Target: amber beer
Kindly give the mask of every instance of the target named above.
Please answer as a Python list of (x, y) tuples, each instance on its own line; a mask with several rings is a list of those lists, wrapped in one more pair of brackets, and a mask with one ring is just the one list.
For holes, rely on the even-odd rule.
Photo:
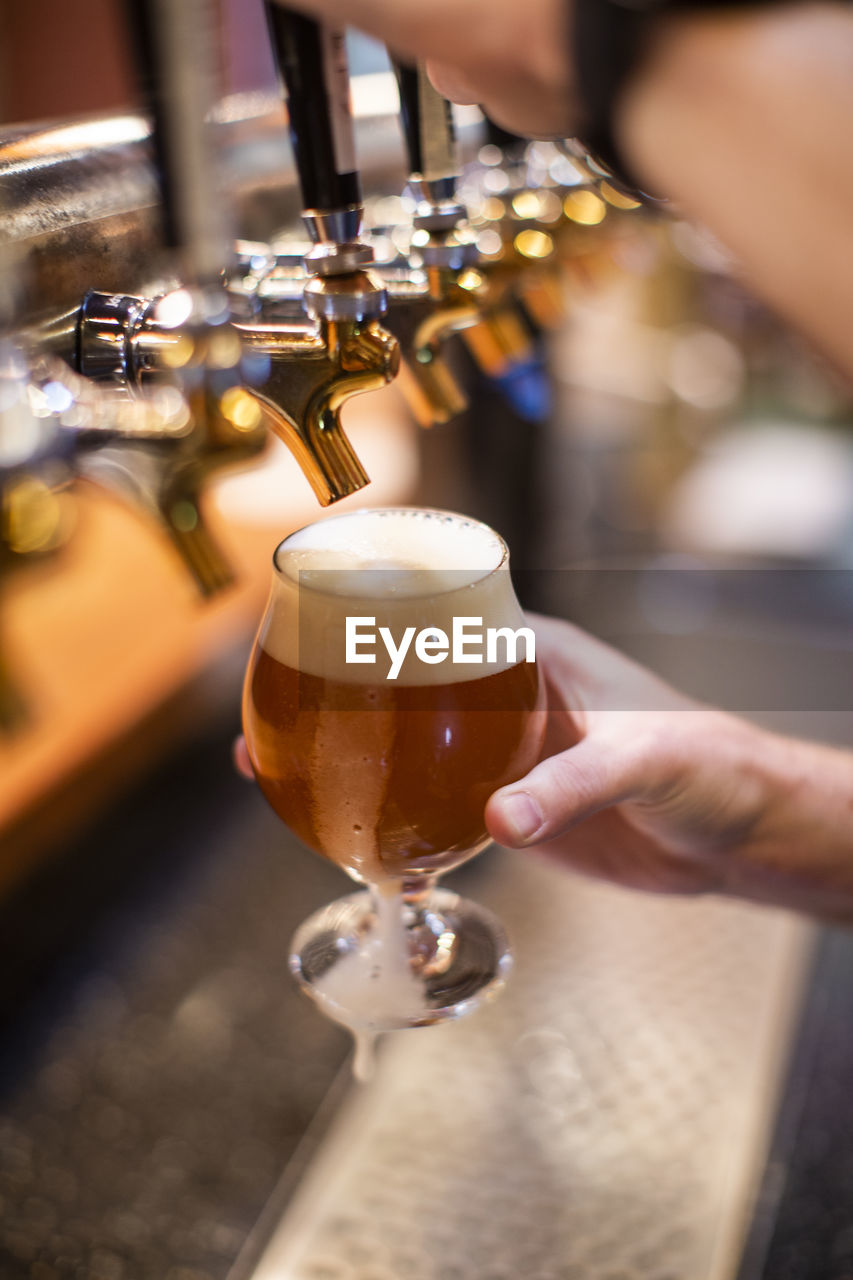
[(489, 625), (517, 627), (522, 620), (509, 578), (504, 543), (484, 525), (445, 513), (401, 509), (334, 516), (285, 540), (276, 553), (273, 592), (246, 677), (243, 728), (260, 787), (276, 812), (305, 843), (361, 880), (395, 879), (447, 870), (487, 845), (483, 814), (488, 796), (498, 787), (524, 776), (538, 757), (544, 728), (543, 697), (536, 663), (503, 659), (480, 665), (419, 663), (411, 654), (398, 679), (387, 680), (380, 654), (376, 666), (345, 663), (343, 637), (346, 614), (375, 616), (396, 626), (449, 626), (455, 612), (481, 616)]

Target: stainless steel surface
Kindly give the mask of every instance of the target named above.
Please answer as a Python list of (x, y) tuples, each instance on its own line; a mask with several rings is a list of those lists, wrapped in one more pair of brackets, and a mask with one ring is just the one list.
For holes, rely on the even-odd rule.
[(413, 218), (413, 224), (417, 229), (434, 230), (450, 229), (463, 222), (466, 217), (466, 210), (457, 200), (455, 194), (455, 179), (452, 188), (446, 198), (442, 198), (438, 192), (431, 192), (424, 188), (437, 185), (416, 183), (410, 177), (409, 184), (418, 200), (416, 212)]
[(656, 898), (581, 881), (522, 854), (495, 853), (492, 877), (475, 891), (507, 924), (516, 949), (516, 970), (501, 1000), (467, 1021), (390, 1038), (373, 1083), (353, 1092), (254, 1271), (251, 1280), (624, 1280), (722, 1280), (733, 1275), (777, 1090), (811, 936), (809, 926), (781, 913), (715, 901)]
[(318, 244), (305, 255), (304, 262), (307, 270), (323, 277), (329, 277), (348, 273), (362, 269), (373, 264), (374, 260), (373, 250), (366, 244), (351, 241), (338, 243), (324, 242)]
[[(384, 386), (394, 376), (400, 358), (396, 339), (375, 322), (386, 306), (386, 292), (379, 282), (366, 272), (312, 278), (304, 286), (306, 308), (315, 323), (302, 319), (284, 324), (241, 323), (224, 335), (239, 335), (233, 366), (225, 367), (221, 353), (211, 361), (212, 377), (220, 383), (211, 399), (198, 379), (217, 337), (215, 324), (196, 329), (182, 311), (193, 299), (185, 290), (155, 301), (89, 292), (82, 312), (77, 346), (82, 367), (103, 378), (113, 378), (120, 393), (129, 395), (150, 382), (156, 387), (164, 376), (178, 376), (194, 422), (193, 474), (197, 481), (214, 466), (242, 461), (262, 447), (264, 423), (285, 441), (302, 468), (320, 502), (325, 505), (361, 488), (369, 480), (340, 425), (340, 408), (354, 394)], [(171, 529), (176, 498), (175, 453), (160, 452), (155, 460), (138, 451), (92, 462), (92, 467), (146, 507), (166, 517)], [(223, 397), (232, 387), (239, 395), (230, 410)], [(147, 476), (143, 484), (137, 484), (135, 471)], [(164, 506), (164, 485), (171, 496)], [(227, 295), (213, 291), (221, 303)], [(177, 505), (183, 510), (187, 493)]]
[(464, 209), (457, 204), (457, 182), (459, 176), (458, 172), (450, 176), (426, 181), (421, 175), (409, 175), (408, 186), (419, 205), (427, 206), (424, 213), (444, 211), (449, 213), (460, 208), (460, 216), (464, 216)]
[[(141, 116), (129, 115), (7, 129), (0, 141), (0, 174), (5, 234), (21, 251), (23, 280), (16, 306), (17, 323), (35, 325), (79, 303), (89, 288), (123, 293), (148, 290), (163, 269), (159, 249), (156, 181), (149, 157), (149, 128)], [(291, 153), (282, 126), (280, 99), (274, 92), (233, 95), (220, 103), (214, 115), (216, 142), (240, 234), (255, 239), (269, 239), (279, 228), (297, 221), (301, 207)], [(397, 119), (382, 100), (374, 108), (367, 100), (357, 121), (359, 150), (365, 181), (373, 192), (392, 194), (402, 188), (405, 176)]]
[(458, 271), (481, 264), (481, 257), (474, 237), (467, 238), (465, 231), (459, 233), (451, 233), (444, 237), (417, 245), (416, 255), (425, 267), (435, 267), (447, 270)]
[(346, 290), (330, 287), (331, 282), (318, 275), (305, 284), (303, 293), (306, 312), (310, 315), (334, 321), (360, 321), (383, 316), (387, 309), (388, 299), (386, 290), (380, 278), (375, 273), (358, 271), (353, 274), (351, 287)]
[(303, 212), (302, 219), (311, 240), (314, 244), (321, 245), (325, 244), (340, 245), (355, 241), (360, 233), (363, 213), (363, 206), (359, 204), (336, 210), (322, 210), (308, 209)]
[(19, 324), (33, 323), (71, 307), (77, 307), (89, 288), (126, 292), (141, 286), (156, 268), (155, 257), (158, 242), (155, 179), (146, 154), (147, 127), (141, 118), (128, 116), (18, 131), (4, 139), (0, 152), (0, 177), (5, 193), (4, 232), (20, 246), (22, 282), (16, 316)]

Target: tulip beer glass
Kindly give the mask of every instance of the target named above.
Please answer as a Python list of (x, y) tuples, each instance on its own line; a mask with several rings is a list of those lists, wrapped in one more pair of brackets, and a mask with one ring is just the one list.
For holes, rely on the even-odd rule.
[(291, 968), (303, 987), (327, 1014), (360, 1033), (433, 1023), (466, 1012), (502, 985), (511, 958), (501, 925), (484, 909), (435, 884), (437, 877), (487, 846), (483, 809), (492, 791), (524, 775), (538, 757), (544, 731), (544, 694), (535, 661), (533, 633), (526, 627), (510, 579), (506, 545), (489, 527), (466, 517), (433, 510), (390, 508), (334, 515), (289, 536), (275, 551), (272, 593), (249, 662), (243, 700), (244, 731), (251, 761), (262, 791), (278, 815), (313, 850), (331, 860), (367, 888), (318, 911), (298, 930), (292, 943)]

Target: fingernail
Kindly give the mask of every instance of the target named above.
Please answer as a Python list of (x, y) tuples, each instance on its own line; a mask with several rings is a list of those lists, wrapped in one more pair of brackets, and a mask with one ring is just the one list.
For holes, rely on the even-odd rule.
[(519, 842), (528, 840), (543, 824), (543, 817), (537, 805), (527, 793), (520, 792), (509, 794), (503, 801), (501, 807), (503, 817), (505, 822)]

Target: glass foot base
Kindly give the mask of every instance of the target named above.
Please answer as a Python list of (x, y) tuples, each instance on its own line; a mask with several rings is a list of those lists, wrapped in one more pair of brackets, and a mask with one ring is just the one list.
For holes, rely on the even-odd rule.
[(432, 888), (418, 893), (383, 894), (376, 890), (359, 892), (332, 903), (313, 915), (297, 930), (291, 945), (290, 968), (300, 985), (328, 1016), (355, 1031), (378, 1032), (432, 1024), (470, 1013), (502, 988), (513, 961), (502, 926), (488, 910), (446, 889)]

